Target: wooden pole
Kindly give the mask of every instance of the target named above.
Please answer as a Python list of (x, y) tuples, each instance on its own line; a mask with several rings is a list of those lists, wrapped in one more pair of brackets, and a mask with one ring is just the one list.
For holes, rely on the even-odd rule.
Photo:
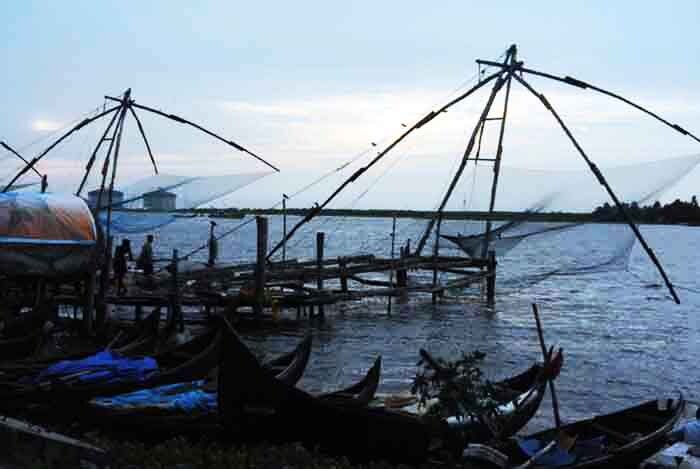
[(48, 187), (47, 175), (43, 174), (41, 178), (41, 193), (45, 193)]
[[(394, 260), (395, 247), (396, 227), (396, 215), (394, 215), (392, 222), (391, 245), (391, 260)], [(392, 307), (392, 296), (388, 296), (387, 307), (387, 314), (390, 316)], [(394, 272), (393, 268), (390, 272), (389, 281), (390, 285), (393, 284)]]
[[(494, 79), (500, 76), (504, 72), (500, 71), (486, 78), (462, 94), (440, 108), (436, 111), (431, 111), (410, 127), (391, 143), (380, 152), (366, 165), (358, 170), (349, 177), (322, 203), (309, 212), (303, 219), (293, 226), (291, 230), (285, 238), (290, 239), (300, 227), (321, 213), (322, 210), (346, 187), (357, 179), (372, 167), (409, 135), (416, 130), (427, 124), (456, 104), (460, 102)], [(268, 259), (280, 248), (284, 241), (283, 239), (268, 253)]]
[(178, 276), (179, 264), (178, 249), (173, 249), (171, 265), (171, 302), (169, 323), (173, 325), (177, 322), (180, 332), (184, 332), (184, 320), (180, 300)]
[(532, 93), (539, 98), (542, 103), (552, 114), (595, 176), (600, 184), (605, 188), (608, 194), (614, 202), (650, 259), (654, 264), (662, 277), (669, 291), (677, 304), (680, 304), (680, 300), (671, 282), (657, 257), (642, 235), (638, 228), (610, 186), (597, 165), (590, 160), (567, 126), (543, 94), (538, 93), (532, 86), (520, 77), (514, 74), (515, 78)]
[[(92, 317), (96, 310), (95, 305), (96, 281), (96, 269), (91, 269), (91, 270), (84, 280), (85, 284), (83, 303), (83, 322), (86, 335), (92, 335)], [(103, 326), (101, 325), (98, 318), (98, 327)], [(101, 319), (101, 315), (97, 317)]]
[[(317, 287), (320, 293), (322, 292), (324, 283), (322, 273), (323, 265), (325, 232), (318, 232), (316, 236), (316, 246), (317, 268), (318, 275), (317, 280)], [(322, 319), (325, 313), (323, 304), (318, 304), (318, 313)]]
[(106, 298), (109, 287), (109, 282), (111, 274), (113, 237), (109, 236), (106, 240), (105, 250), (102, 257), (104, 261), (101, 267), (100, 274), (100, 281), (97, 304), (95, 309), (96, 317), (96, 322), (101, 326), (106, 319)]
[[(495, 203), (500, 172), (500, 168), (503, 150), (503, 144), (505, 127), (507, 115), (509, 99), (512, 81), (512, 72), (506, 80), (506, 88), (503, 109), (503, 113), (501, 117), (497, 152), (494, 164), (494, 173), (492, 183), (489, 206), (489, 214), (486, 223), (485, 237), (482, 248), (482, 258), (486, 256), (488, 251), (491, 235), (493, 212)], [(511, 47), (509, 56), (511, 65), (515, 64), (516, 49), (514, 45)]]
[(495, 301), (495, 292), (496, 270), (496, 266), (497, 264), (494, 250), (490, 250), (488, 253), (487, 281), (487, 302), (489, 305), (493, 305)]
[[(537, 305), (533, 302), (532, 306), (534, 317), (535, 317), (538, 335), (543, 355), (545, 366), (551, 358), (547, 352), (546, 344), (545, 343)], [(551, 379), (549, 385), (552, 398), (552, 403), (555, 420), (556, 428), (560, 428), (561, 424), (558, 401), (554, 383)]]
[(268, 241), (268, 218), (259, 216), (256, 217), (257, 235), (257, 251), (255, 273), (255, 291), (254, 312), (257, 317), (262, 316), (264, 299), (264, 294), (266, 270), (266, 257)]
[(7, 183), (2, 192), (7, 192), (21, 176), (31, 169), (34, 169), (35, 164), (40, 160), (55, 147), (72, 134), (88, 124), (98, 119), (115, 111), (120, 108), (120, 104), (103, 112), (91, 118), (87, 118), (77, 124), (55, 141), (41, 153), (41, 154), (34, 158)]
[(451, 196), (466, 166), (472, 151), (476, 143), (478, 134), (486, 119), (496, 97), (505, 81), (501, 76), (495, 82), (486, 104), (483, 109), (478, 121), (474, 128), (464, 152), (460, 165), (452, 179), (437, 211), (437, 216), (430, 219), (424, 233), (418, 243), (415, 254), (420, 255), (437, 221), (438, 226), (441, 224), (443, 211)]
[(287, 238), (287, 220), (286, 201), (286, 197), (283, 193), (282, 206), (283, 214), (283, 234), (282, 257), (282, 262), (286, 261), (286, 244)]
[(338, 258), (338, 263), (340, 271), (339, 277), (340, 279), (341, 291), (345, 294), (348, 290), (348, 281), (346, 269), (347, 269), (347, 260), (343, 257)]
[(107, 219), (107, 224), (106, 231), (108, 237), (111, 232), (111, 221), (113, 208), (112, 203), (113, 194), (118, 164), (118, 159), (126, 114), (127, 110), (129, 107), (131, 89), (127, 89), (123, 97), (123, 106), (117, 127), (118, 131), (116, 137), (117, 139), (114, 148), (114, 155), (112, 161), (112, 171), (108, 196)]

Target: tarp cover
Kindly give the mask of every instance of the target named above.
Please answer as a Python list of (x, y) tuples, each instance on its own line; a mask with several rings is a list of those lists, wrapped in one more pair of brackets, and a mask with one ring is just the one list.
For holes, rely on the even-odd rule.
[(96, 239), (96, 231), (92, 214), (83, 200), (77, 196), (63, 194), (17, 193), (0, 193), (0, 244), (94, 244)]
[(157, 362), (152, 358), (148, 357), (140, 358), (126, 358), (114, 352), (105, 350), (86, 358), (78, 360), (65, 360), (50, 366), (38, 374), (34, 379), (35, 384), (73, 375), (76, 379), (86, 383), (109, 383), (143, 381), (154, 372), (158, 370)]
[(188, 413), (199, 412), (217, 412), (217, 393), (205, 391), (201, 386), (205, 383), (201, 380), (189, 383), (180, 383), (141, 390), (130, 393), (104, 398), (93, 399), (91, 403), (102, 407), (119, 408), (125, 409), (130, 408), (156, 407)]

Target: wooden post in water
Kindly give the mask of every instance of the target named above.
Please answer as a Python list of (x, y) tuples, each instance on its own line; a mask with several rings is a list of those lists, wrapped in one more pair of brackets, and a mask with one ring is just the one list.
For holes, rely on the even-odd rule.
[(268, 242), (268, 220), (266, 217), (256, 216), (257, 236), (257, 250), (255, 274), (255, 291), (254, 312), (257, 317), (261, 317), (263, 312), (265, 282), (266, 270), (266, 258)]
[(89, 273), (85, 278), (83, 305), (83, 322), (86, 334), (90, 335), (92, 332), (92, 318), (95, 311), (95, 302), (96, 284), (97, 282), (95, 269), (91, 269)]
[[(534, 317), (535, 317), (538, 335), (543, 355), (544, 364), (546, 365), (550, 358), (551, 358), (547, 352), (546, 345), (545, 343), (537, 305), (533, 302), (532, 306)], [(549, 384), (552, 399), (552, 403), (556, 427), (559, 428), (561, 424), (558, 401), (554, 383), (550, 379)]]
[(48, 187), (47, 175), (45, 173), (41, 178), (41, 193), (45, 193)]
[(347, 265), (347, 260), (343, 257), (339, 257), (338, 261), (340, 272), (340, 282), (341, 290), (344, 294), (348, 291), (348, 287), (347, 272), (346, 273)]
[[(396, 225), (396, 215), (394, 215), (392, 223), (391, 244), (391, 259), (393, 265), (395, 250)], [(393, 296), (389, 295), (387, 303), (387, 314), (390, 315), (392, 307), (392, 297)], [(390, 288), (394, 288), (393, 284), (394, 276), (394, 271), (393, 268), (390, 272), (390, 276), (389, 280)]]
[[(317, 287), (320, 293), (323, 289), (323, 264), (324, 250), (325, 232), (318, 232), (316, 236), (316, 244), (317, 266)], [(324, 306), (323, 304), (318, 304), (318, 313), (322, 319), (325, 313)]]
[(287, 220), (286, 201), (287, 197), (286, 194), (283, 194), (282, 204), (283, 218), (283, 238), (282, 253), (283, 269), (284, 267), (284, 263), (286, 260), (286, 249), (287, 227)]
[(180, 300), (178, 276), (179, 264), (179, 254), (178, 249), (173, 249), (171, 265), (171, 302), (169, 323), (174, 325), (177, 321), (180, 333), (184, 331), (184, 320)]
[(496, 266), (497, 264), (494, 250), (490, 250), (488, 253), (487, 280), (486, 278), (487, 302), (489, 305), (493, 305), (495, 301), (495, 293), (496, 271)]
[(95, 310), (95, 322), (101, 326), (106, 319), (106, 298), (109, 287), (109, 282), (111, 273), (113, 237), (109, 236), (106, 241), (106, 245), (103, 257), (104, 261), (103, 265), (101, 267), (100, 281), (98, 293), (98, 299)]

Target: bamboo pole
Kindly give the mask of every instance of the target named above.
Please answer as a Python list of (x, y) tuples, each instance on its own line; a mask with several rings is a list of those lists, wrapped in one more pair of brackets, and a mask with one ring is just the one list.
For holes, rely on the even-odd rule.
[[(575, 78), (568, 76), (562, 77), (522, 66), (518, 68), (521, 72), (550, 79), (583, 89), (590, 89), (623, 102), (646, 114), (659, 121), (665, 125), (684, 135), (688, 136), (694, 140), (700, 142), (699, 138), (679, 125), (671, 122), (663, 118), (658, 114), (620, 95), (615, 93)], [(477, 60), (478, 63), (491, 66), (499, 67), (503, 67), (502, 63), (484, 60)]]
[[(545, 365), (547, 365), (551, 358), (550, 354), (547, 353), (547, 349), (545, 343), (537, 305), (533, 302), (532, 307), (534, 316), (536, 321), (537, 331)], [(553, 380), (549, 380), (549, 385), (552, 398), (553, 411), (554, 413), (556, 428), (560, 428), (561, 424), (558, 401), (555, 386)]]
[[(467, 164), (470, 155), (475, 145), (479, 131), (488, 115), (496, 96), (502, 87), (505, 81), (503, 77), (499, 76), (494, 85), (477, 123), (471, 135), (459, 166), (449, 185), (447, 190), (439, 206), (437, 213), (437, 222), (439, 226), (442, 221), (442, 213), (454, 190)], [(417, 245), (415, 253), (420, 255), (429, 237), (436, 222), (436, 218), (431, 218), (422, 237)]]
[[(392, 221), (391, 246), (391, 259), (393, 263), (394, 258), (395, 248), (396, 226), (396, 215), (394, 215)], [(392, 307), (392, 298), (390, 295), (387, 302), (387, 314), (390, 315)], [(392, 269), (389, 276), (389, 285), (393, 285), (394, 270)]]
[(554, 117), (584, 160), (588, 165), (600, 184), (604, 187), (632, 230), (645, 251), (654, 264), (661, 275), (667, 287), (677, 304), (680, 304), (680, 300), (671, 282), (657, 257), (622, 204), (595, 163), (591, 161), (569, 129), (544, 95), (539, 93), (527, 82), (517, 75), (513, 75), (520, 83), (538, 98)]
[[(506, 120), (512, 80), (512, 72), (506, 80), (506, 88), (503, 108), (503, 112), (500, 123), (499, 137), (498, 141), (497, 152), (494, 165), (494, 173), (491, 190), (489, 206), (489, 214), (486, 223), (485, 237), (482, 248), (482, 258), (487, 255), (491, 235), (493, 211), (495, 204), (497, 189), (499, 178), (501, 161), (503, 150), (503, 144)], [(515, 62), (516, 48), (512, 45), (509, 57), (512, 66)]]
[(86, 183), (92, 168), (97, 157), (97, 153), (106, 139), (107, 136), (118, 117), (120, 113), (115, 112), (110, 121), (108, 125), (105, 129), (99, 141), (95, 147), (88, 162), (82, 179), (76, 192), (76, 196), (80, 196), (81, 193)]
[(256, 216), (257, 232), (257, 262), (255, 270), (255, 292), (254, 311), (257, 318), (261, 317), (263, 310), (264, 294), (266, 275), (266, 262), (265, 255), (267, 250), (268, 234), (268, 220), (266, 217)]
[[(169, 114), (150, 107), (131, 102), (130, 105), (137, 108), (153, 113), (182, 124), (188, 125), (197, 129), (208, 135), (217, 139), (242, 152), (248, 154), (277, 172), (281, 171), (278, 168), (251, 151), (231, 140), (228, 140), (221, 136), (195, 123), (173, 114)], [(121, 101), (120, 99), (108, 96), (104, 98), (115, 101)]]
[[(319, 293), (323, 292), (324, 283), (323, 274), (322, 276), (323, 264), (324, 250), (325, 232), (318, 232), (316, 236), (316, 247), (317, 269), (317, 286)], [(318, 305), (318, 313), (322, 319), (325, 317), (325, 311), (323, 305)]]
[[(29, 165), (29, 161), (27, 160), (18, 153), (15, 149), (11, 147), (3, 141), (0, 141), (0, 146), (1, 146), (6, 150), (13, 154), (27, 165)], [(38, 176), (43, 177), (43, 175), (35, 168), (33, 167), (31, 168)]]
[(64, 140), (75, 132), (79, 130), (90, 123), (95, 121), (106, 115), (119, 109), (122, 106), (115, 106), (91, 118), (87, 118), (77, 124), (55, 141), (41, 153), (30, 161), (27, 165), (15, 175), (5, 187), (2, 192), (7, 192), (17, 180), (36, 165), (43, 157)]
[(158, 173), (158, 168), (148, 140), (141, 122), (138, 116), (131, 105), (129, 104), (128, 108), (135, 120), (137, 124), (138, 129), (143, 140), (145, 144), (148, 154), (153, 166), (156, 176)]
[(107, 237), (111, 234), (112, 203), (114, 187), (118, 165), (118, 160), (126, 114), (129, 105), (129, 101), (131, 93), (131, 89), (130, 88), (126, 90), (123, 99), (123, 106), (117, 127), (118, 128), (117, 139), (114, 148), (114, 156), (112, 160), (112, 171), (108, 196), (107, 219)]
[(431, 111), (410, 127), (391, 143), (381, 151), (365, 166), (359, 169), (342, 183), (323, 203), (313, 209), (300, 221), (294, 226), (284, 239), (279, 242), (268, 254), (268, 259), (281, 247), (283, 243), (290, 239), (301, 226), (309, 221), (319, 214), (342, 190), (372, 167), (409, 135), (416, 130), (427, 124), (441, 114), (445, 112), (450, 108), (463, 100), (497, 77), (501, 75), (502, 71), (497, 73), (493, 74), (481, 81), (461, 95), (444, 105), (436, 111)]

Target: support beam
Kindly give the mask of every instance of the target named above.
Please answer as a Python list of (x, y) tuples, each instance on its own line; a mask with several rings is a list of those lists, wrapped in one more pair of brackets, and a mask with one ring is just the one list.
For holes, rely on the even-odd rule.
[[(569, 76), (563, 77), (539, 71), (522, 66), (522, 61), (517, 69), (524, 73), (550, 79), (576, 87), (583, 89), (589, 89), (621, 101), (650, 116), (683, 135), (687, 135), (695, 141), (700, 143), (700, 138), (677, 124), (673, 124), (656, 113), (620, 95), (583, 81)], [(485, 60), (476, 60), (481, 65), (485, 65), (497, 67), (505, 67), (502, 63)]]
[[(318, 268), (317, 277), (317, 287), (319, 292), (323, 292), (324, 282), (322, 273), (323, 267), (325, 232), (318, 232), (316, 236), (316, 248), (317, 270)], [(323, 319), (325, 312), (323, 305), (318, 305), (318, 313)]]
[(257, 317), (261, 317), (263, 312), (264, 294), (266, 275), (266, 262), (265, 255), (267, 251), (268, 237), (268, 220), (266, 217), (256, 216), (257, 234), (257, 251), (255, 273), (255, 291), (254, 312)]
[[(486, 257), (488, 250), (491, 236), (493, 212), (495, 204), (497, 190), (500, 172), (500, 168), (503, 150), (503, 141), (509, 101), (512, 79), (512, 73), (506, 78), (506, 88), (503, 109), (503, 113), (500, 122), (499, 136), (496, 156), (493, 170), (494, 172), (491, 190), (489, 206), (489, 215), (486, 222), (485, 237), (483, 243), (481, 256)], [(514, 63), (516, 51), (515, 46), (512, 46), (510, 56), (511, 65)]]
[[(0, 140), (0, 146), (1, 146), (6, 150), (13, 154), (27, 165), (31, 164), (30, 163), (14, 149), (4, 142)], [(43, 176), (36, 168), (32, 167), (31, 169), (40, 177), (44, 177)]]
[(87, 118), (77, 124), (55, 141), (41, 153), (30, 161), (27, 165), (15, 175), (5, 187), (2, 192), (7, 192), (17, 181), (21, 177), (28, 171), (34, 168), (35, 165), (47, 154), (54, 148), (71, 135), (90, 123), (95, 121), (119, 109), (122, 106), (115, 106), (91, 118)]
[(141, 122), (138, 116), (131, 105), (129, 105), (129, 110), (136, 121), (138, 129), (146, 147), (156, 175), (158, 174), (158, 168), (148, 140), (147, 138)]
[(81, 193), (86, 183), (95, 161), (97, 157), (97, 154), (103, 143), (107, 140), (107, 136), (118, 117), (120, 113), (116, 112), (112, 117), (108, 125), (105, 129), (90, 158), (88, 161), (83, 178), (76, 192), (76, 196), (80, 196)]
[(483, 109), (479, 119), (472, 133), (462, 158), (461, 163), (451, 181), (438, 209), (437, 218), (431, 218), (425, 231), (416, 248), (415, 254), (420, 255), (436, 223), (441, 224), (442, 218), (442, 213), (466, 167), (470, 155), (475, 145), (479, 133), (485, 119), (488, 115), (496, 96), (504, 84), (504, 77), (499, 77), (493, 87), (490, 95)]
[[(150, 107), (138, 104), (132, 101), (130, 106), (153, 113), (182, 124), (188, 125), (197, 129), (208, 135), (217, 139), (236, 149), (249, 155), (266, 165), (277, 172), (281, 171), (278, 168), (251, 151), (231, 140), (228, 140), (213, 132), (195, 123), (173, 114), (169, 114)], [(105, 96), (105, 99), (116, 101), (122, 101), (118, 98)]]
[(323, 203), (312, 210), (301, 220), (294, 226), (284, 239), (279, 242), (268, 254), (268, 259), (287, 241), (293, 236), (300, 227), (321, 213), (322, 209), (326, 207), (342, 190), (372, 167), (409, 135), (416, 130), (430, 122), (435, 118), (466, 98), (494, 79), (500, 76), (503, 73), (500, 71), (491, 75), (480, 82), (464, 93), (443, 106), (436, 111), (431, 111), (413, 125), (386, 147), (372, 160), (365, 166), (359, 169), (342, 183)]
[(634, 233), (637, 239), (657, 269), (664, 281), (675, 302), (680, 305), (680, 300), (671, 282), (657, 257), (644, 238), (636, 225), (612, 189), (596, 164), (591, 161), (562, 119), (544, 95), (539, 93), (527, 82), (522, 78), (516, 75), (513, 75), (522, 85), (538, 98), (554, 117), (584, 160), (588, 165), (600, 184), (603, 186)]

